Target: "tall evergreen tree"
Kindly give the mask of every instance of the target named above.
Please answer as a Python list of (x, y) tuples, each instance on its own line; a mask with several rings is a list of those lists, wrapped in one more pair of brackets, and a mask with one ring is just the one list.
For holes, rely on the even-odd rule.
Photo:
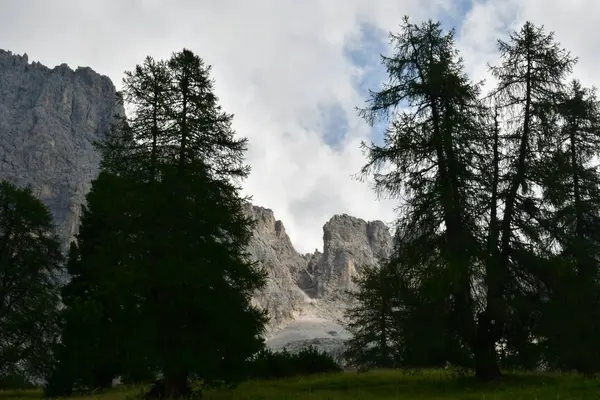
[(577, 81), (573, 81), (556, 111), (561, 128), (544, 157), (539, 167), (544, 189), (544, 201), (550, 205), (546, 218), (547, 235), (552, 238), (553, 266), (556, 272), (551, 280), (546, 280), (549, 290), (549, 301), (544, 308), (543, 329), (539, 332), (547, 352), (546, 357), (556, 368), (573, 369), (589, 374), (600, 371), (600, 347), (597, 343), (597, 338), (600, 333), (600, 285), (599, 279), (600, 229), (600, 172), (595, 159), (600, 152), (600, 105), (594, 92), (586, 89)]
[[(388, 116), (390, 111), (395, 111), (390, 126), (384, 138), (384, 146), (364, 146), (369, 154), (369, 162), (363, 169), (364, 175), (374, 172), (375, 186), (379, 192), (403, 198), (402, 214), (398, 221), (397, 230), (402, 233), (397, 242), (402, 244), (396, 251), (398, 262), (406, 269), (411, 269), (409, 275), (413, 287), (432, 291), (420, 297), (428, 302), (438, 295), (436, 302), (444, 311), (446, 326), (462, 343), (460, 347), (474, 348), (476, 341), (475, 307), (472, 290), (473, 258), (478, 252), (475, 239), (476, 221), (472, 208), (472, 186), (477, 172), (470, 166), (476, 153), (471, 140), (478, 135), (479, 127), (479, 113), (478, 88), (468, 80), (454, 46), (453, 32), (443, 34), (439, 23), (430, 21), (421, 25), (410, 24), (406, 17), (400, 35), (391, 35), (396, 53), (393, 57), (381, 57), (391, 80), (382, 91), (371, 93), (370, 106), (359, 112), (370, 124), (379, 116)], [(383, 173), (379, 167), (389, 164), (393, 167), (390, 172)], [(404, 103), (409, 107), (408, 111), (396, 111)]]
[(0, 377), (18, 374), (39, 378), (44, 376), (50, 366), (53, 346), (58, 339), (59, 331), (60, 277), (63, 259), (59, 241), (54, 229), (51, 214), (41, 201), (37, 199), (29, 188), (21, 189), (6, 181), (1, 181), (0, 186)]
[[(531, 316), (520, 313), (528, 299), (535, 297), (539, 287), (536, 283), (544, 272), (540, 266), (544, 259), (544, 241), (540, 234), (543, 230), (540, 224), (539, 214), (542, 207), (539, 196), (540, 180), (537, 168), (543, 154), (557, 132), (555, 120), (552, 116), (560, 100), (564, 87), (563, 79), (571, 72), (575, 59), (555, 42), (553, 35), (527, 21), (519, 31), (512, 33), (508, 42), (498, 41), (501, 64), (490, 69), (499, 84), (492, 94), (495, 101), (495, 110), (503, 119), (494, 125), (501, 131), (493, 137), (500, 152), (494, 153), (494, 169), (500, 162), (500, 168), (494, 178), (494, 202), (492, 206), (487, 249), (485, 310), (479, 316), (480, 350), (490, 358), (495, 357), (495, 347), (510, 326), (520, 325), (519, 320), (531, 320)], [(498, 375), (499, 370), (495, 368), (485, 374), (491, 377)], [(524, 333), (512, 337), (523, 337)]]
[(51, 397), (70, 394), (74, 386), (87, 387), (91, 389), (110, 387), (113, 379), (120, 373), (130, 372), (124, 364), (125, 350), (130, 348), (130, 341), (140, 327), (135, 325), (129, 326), (129, 319), (125, 313), (134, 307), (123, 307), (136, 303), (131, 295), (135, 280), (120, 271), (131, 264), (131, 251), (136, 243), (133, 233), (135, 229), (133, 223), (140, 218), (132, 181), (106, 172), (102, 172), (93, 182), (91, 190), (86, 197), (86, 204), (82, 206), (82, 213), (80, 229), (69, 249), (67, 267), (70, 280), (61, 291), (64, 305), (61, 343), (56, 350), (57, 362), (46, 386), (45, 395)]
[(239, 185), (250, 169), (242, 164), (247, 140), (237, 138), (231, 126), (232, 116), (221, 111), (210, 78), (210, 68), (189, 50), (183, 50), (164, 62), (148, 58), (132, 72), (126, 74), (123, 97), (131, 107), (127, 119), (122, 121), (99, 146), (103, 156), (102, 173), (92, 190), (97, 201), (89, 203), (78, 240), (79, 258), (77, 267), (94, 277), (85, 287), (95, 286), (109, 302), (102, 310), (110, 310), (110, 319), (122, 340), (123, 366), (161, 370), (164, 377), (166, 397), (181, 397), (187, 392), (189, 377), (198, 377), (206, 383), (240, 379), (246, 359), (262, 347), (261, 333), (267, 317), (249, 303), (252, 294), (264, 284), (265, 276), (249, 258), (246, 249), (252, 233), (252, 220), (244, 214)]
[(168, 115), (173, 123), (172, 128), (167, 134), (170, 140), (169, 147), (175, 152), (172, 156), (177, 162), (179, 171), (183, 174), (186, 169), (204, 169), (211, 179), (224, 180), (234, 183), (248, 176), (250, 170), (248, 166), (243, 164), (243, 158), (247, 145), (247, 138), (237, 138), (231, 127), (233, 116), (222, 111), (214, 91), (214, 84), (210, 76), (211, 67), (206, 65), (203, 60), (185, 48), (182, 52), (174, 54), (168, 62), (172, 77), (172, 97), (169, 106)]

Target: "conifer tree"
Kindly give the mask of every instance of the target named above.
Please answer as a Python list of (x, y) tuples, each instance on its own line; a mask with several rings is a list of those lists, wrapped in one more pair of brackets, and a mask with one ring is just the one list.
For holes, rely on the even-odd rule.
[[(390, 82), (379, 92), (372, 92), (368, 107), (359, 112), (371, 124), (380, 116), (387, 117), (392, 114), (390, 126), (384, 137), (384, 146), (365, 146), (369, 157), (368, 163), (362, 170), (363, 174), (373, 173), (378, 191), (404, 200), (396, 230), (402, 233), (397, 241), (396, 258), (423, 302), (423, 307), (432, 303), (437, 304), (450, 336), (459, 338), (458, 348), (474, 348), (476, 341), (475, 305), (472, 291), (473, 259), (479, 252), (476, 239), (477, 223), (472, 190), (477, 172), (471, 165), (476, 154), (472, 139), (477, 137), (480, 128), (478, 88), (468, 80), (454, 45), (453, 32), (443, 34), (439, 23), (430, 21), (421, 25), (413, 25), (405, 18), (401, 33), (391, 36), (395, 51), (392, 57), (382, 57), (382, 61), (388, 72)], [(391, 172), (382, 172), (380, 167), (391, 164)], [(398, 110), (403, 103), (409, 107), (407, 111)]]
[(57, 360), (45, 390), (46, 397), (69, 395), (74, 386), (86, 387), (91, 390), (110, 387), (113, 379), (119, 374), (129, 372), (124, 364), (124, 349), (129, 349), (139, 327), (131, 324), (125, 312), (134, 308), (134, 299), (130, 296), (135, 280), (129, 279), (131, 275), (121, 273), (122, 269), (127, 269), (133, 261), (130, 257), (136, 243), (132, 234), (136, 230), (132, 224), (135, 220), (134, 213), (139, 212), (132, 181), (106, 172), (102, 172), (95, 180), (83, 206), (80, 229), (68, 252), (67, 269), (70, 279), (61, 292), (64, 305), (61, 343), (56, 350)]
[(63, 270), (63, 259), (60, 242), (55, 232), (51, 214), (44, 204), (36, 198), (30, 188), (22, 189), (7, 181), (1, 181), (0, 186), (0, 378), (16, 375), (39, 379), (47, 373), (52, 357), (52, 349), (58, 339), (59, 331), (60, 277)]
[[(487, 280), (484, 311), (479, 315), (479, 351), (491, 358), (495, 356), (495, 347), (507, 330), (533, 317), (521, 312), (532, 307), (523, 305), (539, 294), (539, 280), (544, 260), (544, 240), (540, 235), (543, 230), (538, 217), (543, 207), (538, 196), (540, 179), (537, 167), (545, 150), (557, 133), (556, 121), (552, 116), (564, 90), (564, 79), (571, 71), (576, 60), (555, 42), (553, 34), (549, 34), (527, 21), (520, 30), (511, 34), (508, 42), (497, 41), (501, 62), (499, 66), (491, 67), (491, 71), (498, 83), (492, 94), (495, 102), (495, 110), (502, 118), (497, 125), (500, 129), (499, 144), (501, 157), (494, 160), (501, 163), (497, 178), (497, 202), (490, 211), (498, 216), (489, 229), (486, 269)], [(497, 376), (500, 371), (496, 368), (484, 373), (489, 377)]]
[(188, 380), (194, 376), (206, 383), (238, 380), (242, 377), (244, 361), (262, 347), (261, 335), (266, 316), (250, 304), (250, 298), (264, 283), (265, 276), (249, 258), (246, 249), (252, 233), (252, 220), (244, 214), (239, 185), (250, 169), (242, 163), (247, 140), (238, 138), (231, 127), (232, 115), (222, 112), (215, 95), (209, 67), (189, 50), (183, 50), (166, 61), (148, 59), (125, 77), (123, 95), (130, 112), (99, 146), (102, 156), (102, 172), (91, 190), (98, 202), (90, 201), (78, 236), (79, 268), (92, 278), (87, 287), (95, 286), (111, 303), (102, 309), (109, 312), (114, 329), (121, 337), (121, 344), (114, 349), (122, 349), (121, 370), (133, 368), (160, 371), (164, 377), (165, 397), (182, 397), (189, 391)]
[(546, 358), (553, 366), (564, 369), (574, 369), (590, 375), (600, 370), (600, 347), (597, 343), (600, 326), (600, 292), (599, 277), (600, 231), (600, 174), (595, 159), (600, 152), (600, 105), (594, 91), (586, 89), (577, 81), (572, 81), (555, 113), (561, 129), (552, 142), (539, 167), (544, 190), (543, 199), (550, 206), (544, 215), (546, 234), (553, 241), (551, 258), (554, 271), (551, 279), (544, 280), (549, 290), (549, 302), (545, 304), (542, 328), (540, 333), (546, 352)]
[(398, 336), (395, 332), (397, 325), (394, 319), (394, 309), (392, 303), (397, 296), (393, 291), (393, 283), (382, 268), (368, 267), (362, 269), (360, 277), (355, 278), (356, 290), (350, 293), (353, 299), (353, 305), (345, 311), (345, 319), (349, 321), (346, 327), (352, 336), (345, 344), (345, 352), (344, 357), (348, 364), (362, 369), (369, 368), (389, 368), (397, 366), (397, 357), (393, 356), (397, 350), (392, 342)]

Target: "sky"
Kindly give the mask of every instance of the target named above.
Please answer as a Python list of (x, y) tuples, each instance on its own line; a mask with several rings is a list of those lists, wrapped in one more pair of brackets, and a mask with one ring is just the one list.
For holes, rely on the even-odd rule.
[(487, 79), (487, 64), (497, 62), (496, 39), (503, 38), (529, 20), (556, 33), (556, 39), (580, 59), (575, 72), (585, 85), (600, 85), (600, 35), (595, 33), (600, 22), (600, 0), (318, 0), (59, 0), (0, 0), (0, 48), (19, 54), (27, 53), (30, 61), (38, 61), (50, 67), (66, 63), (73, 68), (89, 66), (99, 73), (109, 76), (119, 89), (124, 70), (131, 70), (148, 55), (158, 59), (168, 58), (172, 52), (188, 47), (212, 66), (216, 93), (224, 110), (235, 115), (233, 125), (238, 134), (249, 139), (247, 162), (253, 169), (244, 186), (244, 193), (253, 196), (253, 203), (272, 209), (277, 219), (281, 219), (296, 249), (307, 253), (322, 248), (322, 226), (332, 215), (345, 213), (368, 220), (380, 219), (392, 223), (397, 201), (377, 198), (369, 183), (352, 178), (367, 161), (360, 148), (361, 140), (380, 142), (383, 124), (371, 128), (357, 116), (355, 108), (365, 105), (369, 89), (378, 90), (387, 77), (380, 64), (379, 54), (390, 54), (387, 32), (396, 32), (405, 14), (417, 23), (428, 19), (440, 20), (446, 28), (456, 28), (458, 46), (472, 80)]

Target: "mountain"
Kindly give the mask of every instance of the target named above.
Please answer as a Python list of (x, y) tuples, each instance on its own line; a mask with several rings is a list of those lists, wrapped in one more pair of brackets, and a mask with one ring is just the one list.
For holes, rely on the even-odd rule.
[[(50, 69), (36, 62), (29, 64), (27, 54), (21, 56), (0, 49), (0, 179), (7, 179), (21, 186), (30, 185), (34, 192), (51, 210), (59, 233), (66, 245), (77, 231), (81, 207), (92, 180), (97, 175), (100, 158), (93, 146), (94, 141), (101, 139), (109, 129), (115, 116), (125, 114), (117, 99), (115, 87), (108, 77), (100, 75), (86, 66), (72, 70), (65, 64)], [(277, 220), (271, 210), (247, 203), (246, 212), (258, 221), (248, 250), (253, 259), (268, 271), (268, 281), (265, 289), (253, 297), (254, 304), (269, 311), (270, 319), (266, 335), (268, 345), (276, 350), (285, 347), (296, 350), (309, 342), (335, 352), (348, 335), (339, 323), (349, 300), (345, 290), (352, 288), (352, 277), (360, 273), (362, 266), (376, 263), (378, 258), (388, 254), (392, 246), (390, 233), (382, 221), (368, 222), (345, 214), (333, 216), (323, 227), (323, 249), (312, 254), (299, 254), (294, 248), (281, 221)]]
[(281, 221), (276, 220), (271, 210), (248, 204), (246, 212), (257, 220), (254, 236), (249, 248), (252, 257), (268, 271), (268, 280), (266, 288), (254, 297), (254, 303), (268, 311), (271, 318), (267, 332), (267, 346), (276, 350), (286, 348), (294, 352), (309, 344), (327, 351), (339, 359), (344, 340), (350, 336), (343, 327), (343, 312), (350, 302), (346, 292), (353, 287), (352, 277), (359, 274), (364, 265), (376, 265), (378, 258), (388, 256), (392, 248), (392, 236), (382, 221), (368, 222), (345, 214), (333, 216), (323, 227), (323, 251), (302, 255), (295, 251)]
[(109, 78), (98, 74), (89, 68), (78, 68), (74, 71), (65, 64), (50, 69), (37, 62), (29, 63), (27, 55), (20, 56), (0, 49), (0, 178), (7, 179), (20, 186), (31, 185), (35, 195), (47, 205), (52, 213), (60, 236), (67, 242), (77, 231), (81, 205), (93, 179), (98, 173), (99, 155), (94, 151), (93, 142), (101, 138), (108, 130), (115, 115), (124, 113), (117, 100), (115, 87)]

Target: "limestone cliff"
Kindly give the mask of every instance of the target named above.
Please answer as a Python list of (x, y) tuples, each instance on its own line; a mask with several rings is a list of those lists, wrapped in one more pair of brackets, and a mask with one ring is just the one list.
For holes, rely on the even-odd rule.
[(0, 179), (7, 179), (18, 185), (30, 185), (35, 193), (51, 210), (60, 235), (66, 242), (77, 232), (81, 205), (93, 179), (97, 174), (99, 157), (93, 148), (93, 142), (103, 136), (107, 131), (115, 114), (124, 112), (117, 100), (115, 87), (109, 78), (98, 74), (89, 68), (78, 68), (74, 71), (64, 64), (51, 69), (36, 62), (29, 64), (27, 55), (20, 56), (0, 49)]
[(335, 215), (323, 227), (323, 251), (317, 251), (310, 255), (301, 255), (295, 251), (281, 221), (276, 220), (272, 210), (248, 204), (245, 211), (257, 221), (255, 233), (249, 248), (252, 257), (269, 272), (268, 281), (265, 289), (254, 296), (254, 304), (268, 311), (271, 318), (267, 334), (269, 346), (277, 350), (284, 347), (300, 349), (306, 343), (323, 343), (327, 350), (337, 352), (347, 334), (339, 323), (348, 304), (346, 291), (352, 287), (352, 277), (357, 275), (365, 265), (376, 265), (379, 258), (387, 256), (392, 248), (392, 237), (382, 221), (367, 222), (361, 219), (345, 215)]
[(342, 291), (352, 286), (352, 277), (357, 276), (364, 266), (376, 265), (379, 259), (388, 256), (392, 247), (392, 239), (388, 229), (383, 222), (379, 221), (368, 222), (342, 213), (333, 217), (323, 227), (323, 240), (324, 244), (323, 253), (317, 251), (311, 258), (306, 269), (298, 273), (297, 278), (300, 287), (311, 296), (318, 298), (338, 295)]
[(290, 271), (304, 269), (306, 265), (304, 258), (295, 251), (281, 221), (276, 220), (271, 210), (261, 207), (247, 204), (246, 212), (256, 220), (255, 232), (248, 249), (253, 259), (269, 272), (266, 287), (254, 296), (254, 304), (268, 311), (270, 318), (268, 333), (283, 327), (287, 323), (295, 318), (296, 313), (302, 310), (307, 301), (306, 296), (296, 284)]
[[(280, 310), (287, 307), (288, 313), (280, 312), (276, 315), (283, 316), (276, 322), (284, 328), (274, 332), (268, 336), (267, 345), (276, 351), (285, 348), (291, 351), (297, 351), (308, 345), (312, 345), (329, 353), (340, 361), (344, 341), (350, 336), (343, 326), (343, 314), (350, 300), (345, 292), (353, 287), (352, 277), (359, 275), (363, 267), (369, 265), (377, 265), (380, 258), (388, 256), (392, 248), (392, 238), (386, 225), (380, 221), (369, 222), (344, 214), (334, 216), (323, 226), (323, 251), (316, 251), (311, 255), (298, 256), (290, 251), (292, 245), (287, 245), (285, 252), (277, 251), (279, 266), (275, 270), (284, 271), (287, 281), (291, 275), (300, 290), (311, 301), (297, 302), (293, 305), (279, 304)], [(277, 286), (274, 291), (269, 289), (269, 297), (276, 295), (281, 289)], [(290, 241), (285, 234), (286, 243)], [(285, 294), (279, 298), (288, 298)], [(264, 234), (257, 232), (260, 237)]]

